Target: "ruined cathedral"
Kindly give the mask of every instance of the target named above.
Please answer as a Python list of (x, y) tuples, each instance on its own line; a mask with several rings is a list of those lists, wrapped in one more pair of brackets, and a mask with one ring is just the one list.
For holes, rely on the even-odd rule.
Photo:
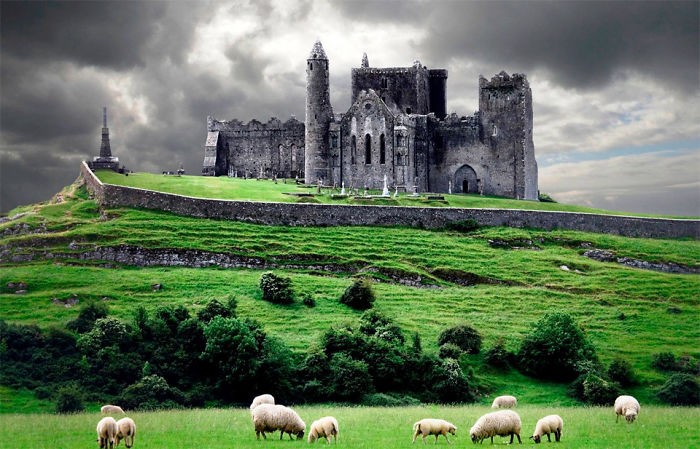
[(303, 177), (306, 184), (343, 185), (349, 188), (382, 188), (386, 176), (390, 188), (412, 192), (473, 193), (534, 200), (538, 199), (537, 168), (532, 137), (532, 97), (526, 75), (500, 73), (489, 80), (479, 77), (479, 110), (471, 116), (446, 115), (446, 93), (447, 69), (427, 69), (418, 60), (410, 67), (386, 68), (371, 67), (365, 54), (360, 67), (351, 69), (352, 95), (350, 108), (343, 114), (334, 114), (330, 101), (329, 84), (329, 61), (321, 43), (316, 41), (306, 63), (306, 115), (304, 124), (293, 117), (284, 122), (274, 118), (265, 123), (255, 120), (245, 123), (238, 120), (220, 121), (208, 116), (203, 175), (247, 177)]

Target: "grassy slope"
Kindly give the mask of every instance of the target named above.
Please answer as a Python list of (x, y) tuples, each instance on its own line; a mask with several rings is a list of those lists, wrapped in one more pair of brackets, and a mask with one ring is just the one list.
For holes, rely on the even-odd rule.
[[(133, 173), (125, 176), (109, 170), (100, 170), (95, 172), (102, 182), (111, 184), (128, 186), (189, 196), (206, 198), (285, 202), (308, 201), (307, 198), (300, 199), (295, 196), (284, 194), (292, 192), (316, 192), (316, 190), (303, 185), (297, 186), (293, 180), (279, 180), (277, 184), (269, 180), (262, 180), (220, 177), (186, 176), (166, 176), (147, 173)], [(363, 201), (362, 204), (382, 204), (407, 206), (426, 205), (437, 207), (494, 208), (581, 212), (614, 215), (661, 216), (652, 214), (642, 214), (605, 210), (581, 206), (530, 201), (520, 201), (507, 198), (460, 194), (444, 195), (446, 202), (436, 201), (429, 202), (417, 201), (404, 193), (396, 200), (390, 199), (386, 200), (382, 199), (371, 202)], [(330, 199), (331, 189), (324, 189), (324, 194), (314, 197), (317, 202), (339, 204), (351, 204), (359, 202), (351, 199)], [(332, 189), (332, 193), (340, 193), (340, 188)], [(370, 191), (374, 196), (382, 193), (379, 191)]]
[[(489, 227), (470, 234), (398, 228), (340, 227), (318, 228), (288, 228), (179, 217), (164, 213), (126, 209), (109, 210), (102, 219), (95, 203), (87, 199), (84, 190), (62, 192), (66, 202), (26, 207), (24, 217), (0, 225), (0, 232), (21, 223), (36, 229), (47, 228), (45, 233), (4, 237), (0, 244), (25, 248), (45, 248), (67, 252), (70, 241), (84, 247), (126, 244), (154, 248), (193, 248), (259, 257), (276, 262), (332, 262), (350, 267), (379, 268), (420, 275), (442, 288), (413, 288), (386, 282), (376, 284), (377, 308), (394, 318), (406, 332), (420, 332), (425, 350), (435, 352), (437, 334), (444, 328), (466, 320), (482, 333), (486, 349), (501, 337), (513, 351), (532, 324), (547, 310), (567, 311), (586, 329), (605, 363), (618, 355), (628, 359), (646, 384), (633, 392), (644, 402), (653, 401), (652, 387), (664, 379), (650, 367), (651, 355), (666, 350), (700, 357), (698, 331), (700, 276), (654, 273), (583, 258), (579, 242), (589, 242), (595, 247), (613, 249), (621, 255), (656, 261), (669, 261), (697, 267), (700, 263), (700, 241), (635, 239), (573, 232), (547, 232)], [(112, 313), (127, 321), (138, 304), (151, 308), (164, 303), (179, 303), (196, 310), (212, 298), (223, 299), (232, 294), (238, 298), (240, 315), (258, 319), (269, 333), (279, 336), (296, 351), (304, 351), (328, 326), (357, 318), (358, 314), (338, 304), (337, 299), (350, 282), (349, 275), (298, 270), (284, 272), (293, 278), (296, 293), (310, 293), (319, 305), (311, 310), (299, 304), (285, 307), (263, 303), (257, 286), (260, 270), (243, 270), (172, 268), (107, 268), (48, 261), (5, 265), (0, 272), (0, 289), (10, 281), (23, 280), (29, 284), (29, 294), (17, 295), (4, 291), (0, 296), (0, 319), (46, 326), (61, 325), (76, 316), (77, 309), (55, 306), (50, 300), (76, 294), (82, 299), (109, 297)], [(536, 403), (571, 404), (562, 385), (539, 384), (515, 372), (501, 373), (484, 370), (477, 358), (473, 363), (481, 380), (492, 386), (494, 393), (509, 392)], [(516, 284), (461, 287), (431, 277), (430, 271), (438, 267), (460, 270)], [(489, 238), (533, 238), (542, 250), (503, 250), (489, 247)], [(149, 287), (156, 282), (166, 285), (163, 291), (153, 292)], [(563, 271), (559, 267), (564, 264), (581, 272)]]
[[(657, 449), (695, 448), (700, 446), (700, 437), (696, 425), (700, 417), (700, 409), (643, 406), (637, 421), (630, 425), (623, 421), (616, 423), (612, 408), (547, 408), (532, 406), (520, 406), (517, 410), (522, 420), (521, 436), (524, 445), (531, 444), (528, 438), (532, 433), (536, 420), (547, 414), (559, 413), (564, 421), (562, 441), (555, 447), (565, 449), (594, 448), (634, 449), (638, 448)], [(278, 433), (269, 436), (266, 442), (256, 441), (248, 409), (210, 409), (128, 414), (136, 421), (137, 431), (134, 447), (142, 449), (157, 448), (181, 449), (196, 448), (244, 448), (306, 446), (306, 442), (291, 442), (286, 435), (285, 440), (279, 441)], [(482, 406), (454, 407), (430, 405), (395, 409), (342, 407), (338, 406), (318, 407), (294, 407), (308, 426), (321, 416), (332, 415), (338, 419), (340, 431), (338, 442), (340, 446), (361, 449), (385, 448), (390, 449), (411, 446), (412, 423), (425, 417), (441, 417), (457, 425), (457, 435), (449, 439), (457, 446), (472, 446), (468, 431), (478, 417), (492, 410)], [(95, 427), (100, 418), (99, 412), (64, 416), (32, 415), (0, 415), (0, 449), (27, 449), (93, 447), (95, 443)], [(497, 437), (493, 441), (500, 445), (509, 439)], [(445, 439), (441, 436), (438, 445), (446, 447)], [(435, 440), (430, 437), (429, 445)]]

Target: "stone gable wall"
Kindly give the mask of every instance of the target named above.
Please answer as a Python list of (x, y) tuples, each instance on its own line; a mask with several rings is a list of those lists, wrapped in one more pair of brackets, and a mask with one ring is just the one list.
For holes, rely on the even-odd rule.
[(700, 238), (700, 220), (684, 220), (603, 215), (580, 213), (501, 209), (482, 209), (347, 205), (337, 205), (216, 200), (190, 197), (101, 183), (83, 162), (81, 171), (88, 187), (100, 203), (106, 207), (133, 207), (167, 211), (181, 215), (206, 218), (227, 219), (269, 225), (300, 226), (326, 226), (349, 225), (378, 226), (406, 226), (432, 229), (441, 228), (449, 223), (461, 220), (474, 219), (481, 225), (539, 228), (547, 230), (563, 229), (637, 237), (660, 238)]

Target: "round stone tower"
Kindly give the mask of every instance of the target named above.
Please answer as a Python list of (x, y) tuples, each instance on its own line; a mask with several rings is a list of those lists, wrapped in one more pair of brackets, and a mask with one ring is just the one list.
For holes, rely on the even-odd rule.
[(333, 114), (330, 102), (329, 83), (329, 62), (321, 43), (317, 39), (308, 58), (306, 71), (307, 79), (305, 129), (305, 184), (314, 184), (321, 180), (328, 183), (330, 178), (329, 161), (329, 127)]

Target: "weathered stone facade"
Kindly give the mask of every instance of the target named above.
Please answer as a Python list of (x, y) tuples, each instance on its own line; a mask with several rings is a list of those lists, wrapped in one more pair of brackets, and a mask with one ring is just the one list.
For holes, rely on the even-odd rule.
[[(276, 119), (272, 119), (266, 127), (255, 120), (245, 125), (239, 121), (223, 122), (208, 117), (203, 175), (268, 176), (304, 176), (305, 182), (354, 187), (382, 188), (385, 176), (391, 186), (407, 191), (473, 193), (537, 200), (537, 166), (532, 138), (532, 95), (525, 75), (500, 73), (489, 80), (481, 77), (479, 81), (479, 111), (471, 116), (446, 115), (446, 84), (448, 73), (446, 69), (429, 69), (416, 60), (411, 67), (387, 68), (372, 68), (365, 53), (360, 68), (352, 68), (352, 99), (350, 108), (343, 114), (333, 115), (329, 92), (329, 61), (321, 43), (316, 41), (307, 60), (306, 124), (286, 122), (283, 130), (274, 135)], [(297, 158), (295, 165), (290, 152)]]

